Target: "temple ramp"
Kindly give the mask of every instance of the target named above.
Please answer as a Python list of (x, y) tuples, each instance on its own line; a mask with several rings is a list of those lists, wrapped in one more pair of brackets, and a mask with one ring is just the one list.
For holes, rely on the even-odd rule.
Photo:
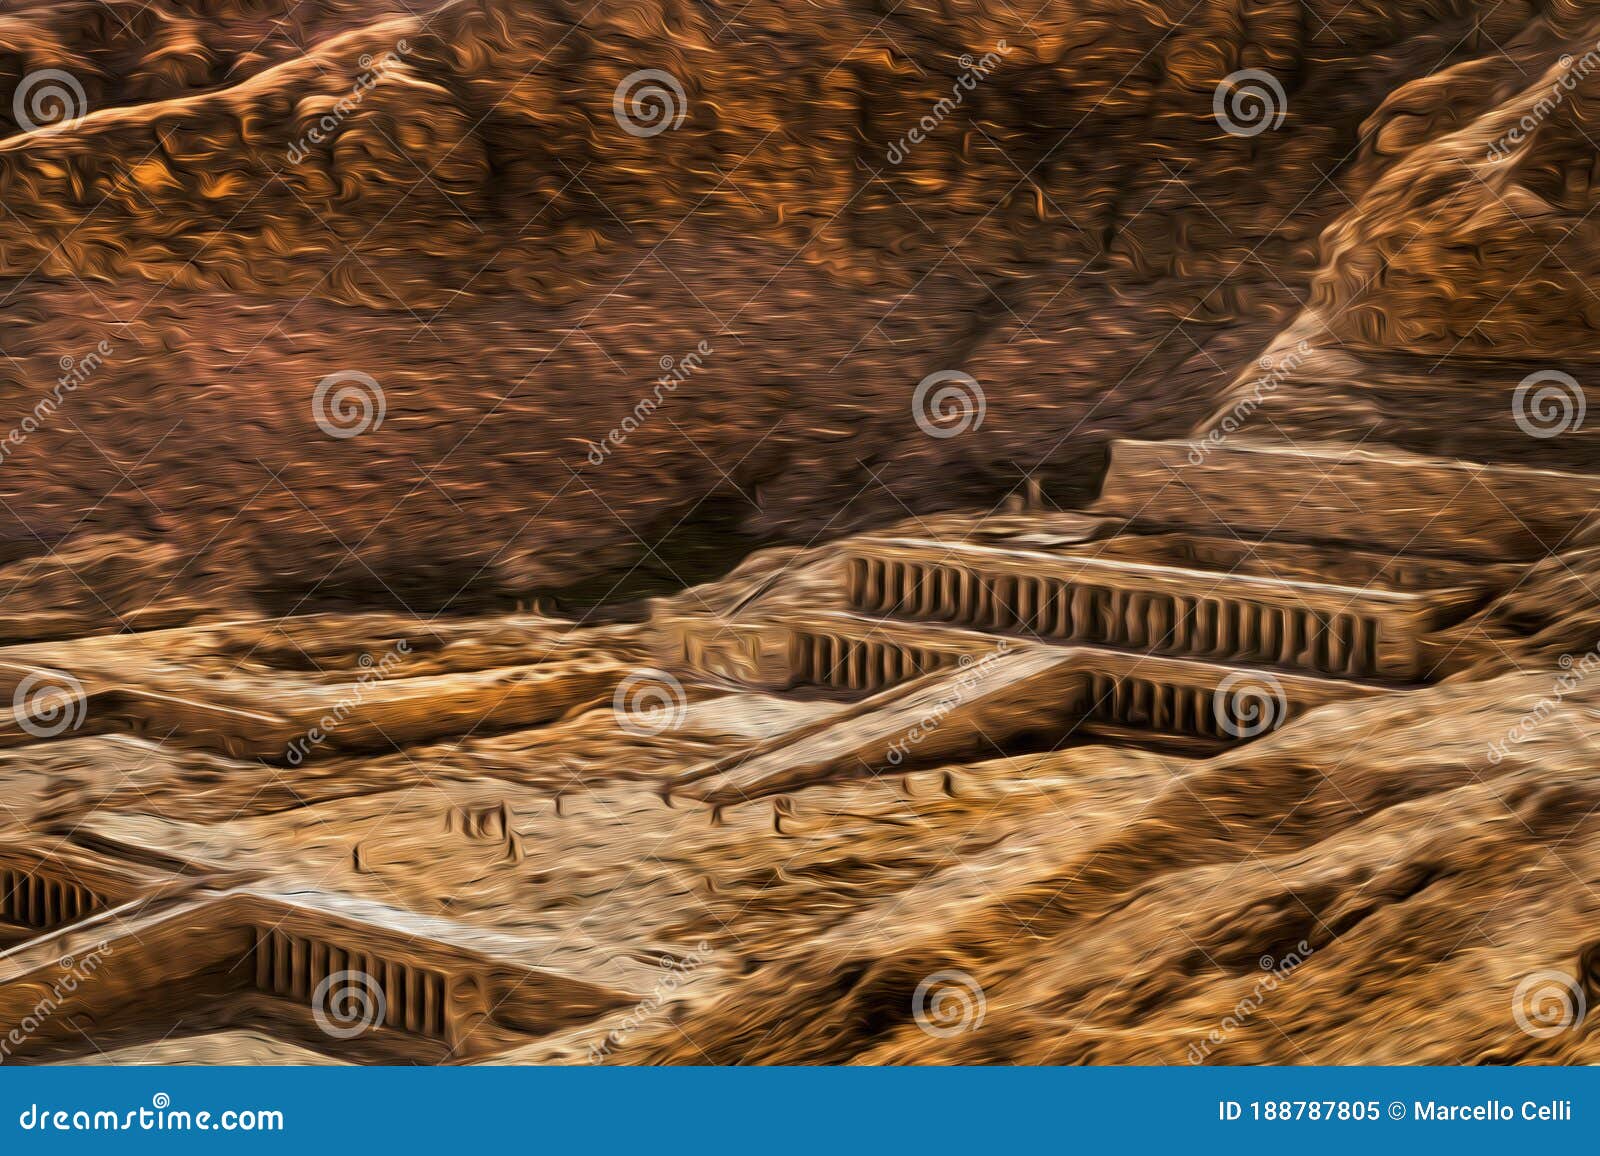
[(688, 771), (671, 789), (717, 806), (778, 793), (837, 778), (862, 777), (977, 751), (999, 754), (1003, 742), (1021, 732), (1060, 725), (1072, 713), (1082, 680), (1070, 655), (1041, 648), (1006, 648), (1003, 643), (990, 654), (944, 669), (862, 700), (845, 714), (800, 737), (786, 736), (760, 748)]

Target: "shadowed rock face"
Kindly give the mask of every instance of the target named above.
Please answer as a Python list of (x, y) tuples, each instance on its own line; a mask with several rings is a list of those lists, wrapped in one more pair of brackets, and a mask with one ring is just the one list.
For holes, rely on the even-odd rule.
[[(174, 885), (327, 887), (387, 926), (374, 904), (537, 951), (583, 929), (582, 982), (621, 960), (632, 966), (570, 1031), (538, 1005), (509, 1015), (495, 1059), (642, 1062), (1594, 1062), (1595, 1033), (1522, 1031), (1529, 978), (1600, 996), (1593, 723), (1600, 714), (1600, 556), (1584, 473), (1600, 473), (1600, 443), (1580, 414), (1596, 348), (1594, 184), (1600, 14), (1579, 3), (1146, 0), (883, 3), (250, 0), (0, 2), (0, 594), (7, 615), (0, 706), (1, 853), (138, 867), (137, 903), (168, 902)], [(842, 554), (913, 536), (930, 567), (951, 542), (1026, 549), (1136, 527), (1222, 544), (1103, 546), (1132, 593), (1087, 600), (1102, 664), (1021, 654), (1046, 675), (946, 709), (956, 669), (878, 701), (853, 698), (971, 649), (1033, 629), (1055, 647), (1088, 619), (1001, 566), (984, 587), (936, 585), (959, 615), (866, 578), (850, 606)], [(1168, 609), (1228, 591), (1147, 571), (1237, 571), (1236, 533), (1326, 553), (1255, 553), (1257, 594), (1297, 558), (1342, 589), (1357, 550), (1472, 557), (1473, 583), (1387, 593), (1412, 654), (1384, 667), (1365, 620), (1337, 647), (1280, 631), (1271, 598), (1182, 634)], [(170, 985), (97, 1045), (114, 1058), (267, 1059), (297, 1054), (266, 1019), (165, 1002)], [(1234, 663), (1277, 670), (1288, 714), (1240, 747), (1175, 725), (1220, 695)], [(624, 721), (662, 666), (683, 675), (662, 730)], [(0, 928), (48, 971), (62, 955), (31, 911)], [(15, 688), (61, 678), (38, 712), (89, 720), (41, 739)], [(928, 1031), (926, 983), (954, 975), (957, 1032)], [(1059, 507), (986, 518), (1033, 476)], [(695, 973), (670, 1000), (647, 960)], [(609, 604), (603, 628), (546, 612)], [(206, 905), (173, 932), (186, 942), (213, 931)], [(0, 984), (33, 981), (5, 951)], [(186, 1013), (198, 1037), (159, 1043)], [(1116, 454), (1135, 476), (1100, 485)], [(70, 1038), (37, 1058), (82, 1058)]]
[[(87, 116), (1, 141), (1, 410), (21, 422), (73, 359), (85, 379), (4, 461), (0, 500), (28, 534), (83, 524), (168, 539), (191, 558), (179, 585), (212, 573), (283, 608), (380, 600), (434, 609), (581, 583), (592, 602), (641, 562), (620, 593), (714, 575), (755, 540), (807, 540), (905, 514), (997, 501), (1034, 469), (1063, 501), (1093, 489), (1108, 434), (1180, 435), (1200, 424), (1286, 326), (1305, 324), (1319, 350), (1270, 401), (1274, 422), (1365, 437), (1383, 400), (1321, 388), (1324, 363), (1383, 354), (1506, 356), (1588, 347), (1561, 336), (1586, 318), (1585, 181), (1576, 180), (1586, 80), (1512, 157), (1485, 171), (1482, 152), (1558, 58), (1589, 35), (1578, 13), (1517, 3), (1328, 4), (1046, 3), (1036, 16), (978, 3), (811, 9), (782, 5), (464, 3), (158, 4), (7, 6), (0, 25), (0, 73), (15, 84), (44, 68), (76, 77)], [(929, 438), (911, 418), (916, 383), (941, 369), (971, 373), (985, 395), (983, 423), (956, 438)], [(317, 383), (348, 370), (368, 374), (384, 395), (383, 424), (355, 438), (329, 438), (312, 419)], [(1283, 121), (1251, 136), (1225, 131), (1213, 109), (1219, 83), (1242, 68), (1269, 72), (1285, 93)], [(1468, 430), (1472, 452), (1574, 456), (1578, 442), (1539, 447), (1501, 420)], [(1377, 437), (1402, 443), (1439, 436), (1407, 403), (1385, 412)], [(621, 84), (642, 69), (669, 74), (661, 102)], [(1514, 289), (1488, 323), (1476, 307)], [(1401, 382), (1441, 380), (1419, 364)]]

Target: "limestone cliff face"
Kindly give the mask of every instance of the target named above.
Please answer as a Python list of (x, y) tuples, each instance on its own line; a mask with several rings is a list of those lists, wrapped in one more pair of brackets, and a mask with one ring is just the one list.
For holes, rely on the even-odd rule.
[(1600, 344), (1600, 301), (1593, 289), (1596, 254), (1596, 93), (1600, 91), (1600, 25), (1594, 5), (1555, 5), (1504, 43), (1504, 51), (1460, 62), (1397, 88), (1365, 123), (1344, 187), (1350, 201), (1324, 232), (1305, 305), (1262, 360), (1239, 375), (1209, 426), (1251, 397), (1260, 400), (1259, 435), (1364, 440), (1485, 461), (1512, 460), (1592, 471), (1600, 462), (1600, 448), (1583, 419)]
[[(522, 934), (570, 934), (615, 958), (660, 959), (657, 943), (709, 944), (708, 991), (632, 1033), (622, 1062), (1596, 1062), (1600, 1033), (1526, 1031), (1524, 996), (1600, 999), (1596, 746), (1600, 539), (1584, 479), (1523, 472), (1438, 514), (1471, 464), (1375, 465), (1385, 454), (1265, 452), (1253, 475), (1217, 452), (1184, 509), (1167, 484), (1185, 448), (1163, 449), (1093, 504), (1111, 438), (1305, 440), (1600, 473), (1600, 446), (1585, 415), (1598, 349), (1600, 4), (1563, 0), (748, 0), (0, 0), (0, 595), (25, 660), (87, 681), (109, 729), (0, 751), (0, 793), (21, 828), (104, 837), (184, 829), (241, 863), (288, 860), (370, 900)], [(827, 607), (840, 535), (867, 527), (955, 540), (1033, 478), (1062, 505), (1155, 524), (1185, 513), (1208, 534), (1266, 532), (1376, 549), (1479, 547), (1482, 565), (1560, 545), (1442, 627), (1433, 682), (1319, 704), (1283, 730), (1204, 757), (1042, 736), (899, 772), (812, 781), (838, 745), (765, 768), (773, 795), (729, 806), (669, 787), (759, 743), (801, 746), (839, 721), (827, 692), (764, 695), (719, 681), (765, 653), (721, 624), (785, 579), (796, 617)], [(212, 695), (297, 730), (399, 638), (419, 643), (362, 732), (297, 769), (147, 739)], [(656, 629), (694, 614), (726, 634), (717, 685), (692, 683), (681, 729), (640, 735), (620, 725), (614, 682), (664, 659)], [(444, 783), (523, 807), (515, 854), (440, 838)], [(125, 1058), (273, 1058), (278, 1043), (234, 1033), (102, 1049)], [(620, 603), (670, 588), (656, 622), (577, 629), (564, 615), (446, 613)], [(933, 976), (970, 980), (975, 1031), (929, 1033), (913, 1009)], [(528, 1042), (520, 1060), (592, 1061), (591, 1040), (555, 1035)], [(1076, 540), (1101, 522), (1027, 516), (1006, 532)], [(510, 672), (534, 662), (571, 692)], [(380, 815), (395, 839), (361, 849)], [(196, 618), (193, 629), (104, 636)], [(1039, 688), (1059, 727), (1062, 689)]]
[[(1267, 415), (1285, 429), (1428, 445), (1444, 437), (1405, 389), (1475, 379), (1466, 359), (1582, 356), (1591, 346), (1588, 76), (1499, 162), (1487, 156), (1595, 34), (1589, 6), (1435, 1), (1403, 4), (1050, 1), (1032, 16), (979, 0), (897, 4), (447, 2), (443, 3), (129, 0), (128, 4), (0, 5), (0, 139), (1, 413), (14, 425), (102, 340), (112, 349), (3, 460), (0, 495), (19, 532), (49, 542), (76, 525), (140, 532), (198, 558), (178, 581), (220, 574), (276, 604), (394, 601), (429, 610), (584, 582), (584, 598), (710, 576), (758, 539), (804, 541), (915, 512), (996, 503), (1034, 470), (1064, 499), (1093, 487), (1108, 435), (1177, 436), (1202, 427), (1275, 342), (1309, 340), (1315, 353), (1277, 388)], [(1531, 440), (1503, 421), (1503, 400), (1445, 388), (1460, 449), (1572, 465), (1583, 439)], [(913, 417), (917, 383), (941, 370), (970, 374), (983, 396), (959, 437), (930, 437)], [(381, 401), (382, 423), (356, 437), (331, 437), (315, 422), (321, 382), (355, 373), (335, 399)], [(38, 74), (53, 71), (75, 115), (63, 124), (38, 103)]]

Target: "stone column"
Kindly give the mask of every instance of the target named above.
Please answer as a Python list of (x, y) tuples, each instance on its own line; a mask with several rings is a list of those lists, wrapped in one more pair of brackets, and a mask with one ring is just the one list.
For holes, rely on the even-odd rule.
[(1332, 637), (1332, 623), (1328, 615), (1319, 611), (1314, 616), (1314, 637), (1311, 656), (1311, 663), (1314, 669), (1320, 672), (1327, 672), (1330, 668), (1330, 654)]
[(944, 621), (954, 621), (959, 615), (959, 592), (960, 574), (955, 568), (948, 566), (939, 566), (940, 590), (939, 618)]
[(1364, 615), (1356, 615), (1353, 619), (1353, 633), (1348, 673), (1354, 676), (1363, 677), (1377, 674), (1373, 660), (1375, 633), (1371, 619)]
[(1015, 580), (1009, 575), (997, 575), (993, 581), (994, 591), (991, 625), (994, 629), (1003, 630), (1010, 628), (1015, 617), (1016, 585)]
[(1109, 605), (1109, 626), (1105, 640), (1112, 645), (1126, 645), (1128, 641), (1126, 622), (1128, 595), (1126, 591), (1118, 587), (1113, 587), (1110, 592)]
[(1195, 612), (1195, 624), (1192, 651), (1196, 656), (1209, 656), (1216, 650), (1217, 639), (1216, 602), (1209, 598), (1202, 598), (1197, 601)]
[(1052, 603), (1051, 628), (1050, 632), (1052, 637), (1065, 640), (1071, 637), (1071, 604), (1072, 590), (1069, 584), (1058, 580), (1052, 580), (1050, 586)]
[(1090, 635), (1096, 612), (1094, 601), (1094, 589), (1089, 586), (1079, 584), (1066, 587), (1070, 592), (1070, 604), (1067, 620), (1067, 637), (1073, 641), (1081, 641)]
[(883, 577), (884, 564), (880, 558), (870, 557), (866, 559), (862, 601), (858, 604), (862, 609), (875, 613), (882, 611)]

